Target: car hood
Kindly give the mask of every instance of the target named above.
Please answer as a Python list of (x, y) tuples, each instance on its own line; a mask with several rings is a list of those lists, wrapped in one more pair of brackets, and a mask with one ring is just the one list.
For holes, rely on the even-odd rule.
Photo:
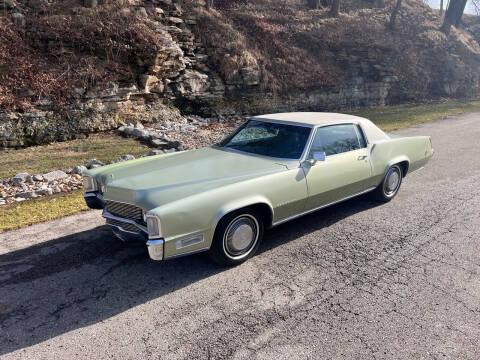
[(218, 187), (227, 185), (276, 172), (287, 170), (287, 166), (271, 159), (244, 154), (214, 148), (205, 148), (197, 150), (188, 151), (166, 156), (158, 156), (149, 161), (132, 162), (103, 173), (101, 177), (104, 183), (104, 199), (109, 200), (119, 201), (136, 204), (147, 210), (196, 194), (214, 189)]

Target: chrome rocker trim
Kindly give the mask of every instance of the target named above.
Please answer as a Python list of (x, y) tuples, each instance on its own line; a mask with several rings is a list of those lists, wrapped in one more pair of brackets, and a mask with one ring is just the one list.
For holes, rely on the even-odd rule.
[(349, 196), (336, 201), (332, 202), (304, 212), (289, 217), (278, 221), (272, 224), (272, 227), (274, 227), (289, 221), (303, 216), (322, 209), (339, 203), (356, 197), (367, 193), (374, 190), (377, 187), (371, 187), (366, 190)]

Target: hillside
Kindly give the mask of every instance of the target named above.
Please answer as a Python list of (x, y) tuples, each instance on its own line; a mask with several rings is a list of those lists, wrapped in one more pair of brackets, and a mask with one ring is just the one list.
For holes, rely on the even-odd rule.
[(370, 0), (343, 0), (340, 18), (329, 18), (328, 9), (308, 10), (302, 0), (245, 0), (232, 2), (217, 0), (217, 8), (207, 13), (201, 0), (107, 0), (99, 1), (67, 0), (0, 0), (0, 132), (0, 145), (13, 147), (74, 138), (88, 133), (112, 129), (129, 122), (156, 122), (176, 119), (189, 114), (211, 117), (290, 110), (326, 110), (359, 108), (445, 98), (470, 98), (478, 96), (480, 72), (480, 23), (477, 17), (466, 17), (464, 28), (452, 30), (448, 38), (438, 30), (440, 23), (439, 14), (418, 0), (406, 0), (399, 17), (396, 31), (387, 30), (386, 26), (393, 2), (388, 0), (385, 8), (375, 8)]

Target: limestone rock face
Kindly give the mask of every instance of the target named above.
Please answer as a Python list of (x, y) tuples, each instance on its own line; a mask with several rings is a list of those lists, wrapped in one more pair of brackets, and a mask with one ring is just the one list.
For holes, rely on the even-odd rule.
[(186, 67), (185, 61), (183, 57), (183, 52), (177, 43), (172, 41), (171, 43), (159, 52), (157, 54), (150, 69), (151, 74), (155, 75), (158, 79), (173, 78), (179, 75)]
[(164, 86), (163, 84), (156, 76), (152, 75), (145, 74), (140, 77), (140, 83), (142, 91), (146, 93), (154, 92), (157, 93), (162, 93), (164, 90)]
[(208, 75), (195, 70), (186, 70), (183, 75), (181, 75), (175, 85), (176, 91), (181, 95), (191, 95), (200, 94), (205, 92), (209, 89), (210, 85)]
[[(24, 112), (0, 112), (0, 147), (15, 148), (86, 137), (89, 133), (116, 130), (123, 136), (130, 136), (150, 145), (164, 150), (181, 147), (151, 130), (159, 123), (179, 125), (181, 120), (193, 115), (216, 118), (226, 116), (287, 111), (321, 111), (376, 106), (400, 102), (407, 95), (402, 84), (402, 70), (396, 60), (399, 55), (374, 46), (361, 48), (347, 47), (325, 49), (323, 56), (342, 67), (342, 77), (333, 85), (320, 85), (305, 89), (288, 89), (282, 92), (266, 90), (262, 83), (268, 76), (265, 64), (257, 63), (254, 58), (228, 77), (217, 72), (208, 54), (219, 50), (210, 48), (193, 34), (199, 34), (196, 24), (201, 22), (194, 11), (184, 11), (179, 0), (128, 0), (119, 11), (126, 16), (131, 16), (138, 25), (148, 27), (164, 46), (152, 53), (147, 52), (137, 55), (135, 72), (131, 78), (112, 81), (95, 86), (72, 83), (69, 104), (61, 105), (47, 98), (41, 98), (27, 87), (16, 91), (21, 98), (31, 102), (34, 108)], [(480, 93), (480, 74), (472, 64), (480, 64), (480, 24), (470, 24), (467, 31), (453, 29), (450, 38), (432, 27), (416, 35), (416, 41), (442, 47), (442, 56), (434, 59), (438, 68), (434, 87), (438, 92), (435, 96), (468, 97)], [(54, 0), (0, 0), (0, 9), (5, 9), (17, 27), (29, 30), (25, 20), (29, 10), (34, 9), (40, 13), (49, 7)], [(70, 50), (67, 44), (57, 45), (52, 39), (46, 39), (46, 44), (53, 54), (61, 56)], [(103, 0), (83, 0), (77, 3), (92, 8), (102, 6)], [(169, 129), (170, 133), (182, 131), (189, 124), (182, 124), (179, 128)], [(371, 0), (378, 6), (384, 7), (384, 0)], [(102, 166), (91, 162), (90, 167)], [(80, 175), (84, 169), (76, 169)]]

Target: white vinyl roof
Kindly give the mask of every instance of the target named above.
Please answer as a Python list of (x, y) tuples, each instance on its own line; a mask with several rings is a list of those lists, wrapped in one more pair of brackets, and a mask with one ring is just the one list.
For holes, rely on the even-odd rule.
[(283, 122), (293, 124), (312, 126), (320, 126), (350, 123), (360, 124), (370, 142), (371, 141), (375, 141), (384, 140), (390, 138), (385, 133), (369, 120), (364, 118), (346, 114), (321, 112), (292, 112), (290, 113), (282, 113), (261, 115), (253, 117), (253, 119), (275, 122)]
[(279, 121), (286, 122), (304, 124), (316, 126), (319, 125), (326, 125), (342, 123), (356, 123), (365, 121), (369, 121), (363, 118), (351, 115), (337, 113), (315, 112), (293, 112), (289, 113), (285, 113), (269, 114), (257, 116), (253, 117), (257, 119)]

